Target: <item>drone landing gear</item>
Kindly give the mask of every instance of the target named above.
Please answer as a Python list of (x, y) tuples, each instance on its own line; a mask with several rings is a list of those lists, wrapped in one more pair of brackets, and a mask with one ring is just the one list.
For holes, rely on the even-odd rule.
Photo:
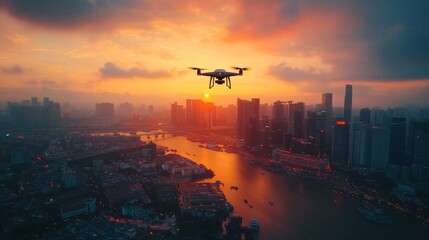
[(226, 78), (226, 85), (230, 90), (231, 88), (231, 81), (229, 76), (227, 77)]
[(209, 89), (211, 89), (213, 87), (215, 83), (221, 85), (226, 82), (226, 86), (230, 89), (231, 89), (231, 82), (230, 77), (226, 77), (226, 81), (225, 81), (222, 79), (214, 80), (217, 78), (213, 77), (210, 77), (209, 85)]
[(211, 76), (210, 78), (209, 85), (209, 89), (211, 89), (214, 85), (214, 79), (216, 78)]

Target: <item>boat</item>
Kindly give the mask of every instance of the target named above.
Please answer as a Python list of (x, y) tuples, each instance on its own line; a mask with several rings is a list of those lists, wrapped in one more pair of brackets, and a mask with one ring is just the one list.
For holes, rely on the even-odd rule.
[(248, 200), (246, 199), (244, 199), (244, 203), (247, 204), (248, 202)]
[(186, 153), (187, 155), (191, 155), (187, 152)]
[(249, 204), (249, 208), (253, 208), (253, 206)]
[(231, 185), (230, 190), (238, 190), (238, 187), (236, 186), (232, 186)]
[(271, 201), (267, 202), (272, 206), (275, 204)]
[(259, 222), (254, 218), (252, 218), (250, 222), (250, 230), (258, 232), (260, 227), (259, 224)]

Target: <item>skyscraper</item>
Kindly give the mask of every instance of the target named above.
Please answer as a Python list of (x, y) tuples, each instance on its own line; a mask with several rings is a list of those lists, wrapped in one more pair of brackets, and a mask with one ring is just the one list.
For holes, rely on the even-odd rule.
[(210, 128), (215, 124), (217, 118), (216, 115), (216, 108), (214, 104), (215, 103), (207, 102), (203, 102), (202, 108), (203, 114), (203, 120), (202, 127), (211, 129)]
[(347, 160), (348, 152), (348, 146), (349, 130), (348, 123), (343, 119), (339, 119), (335, 122), (334, 127), (333, 142), (332, 149), (333, 147), (332, 154), (332, 159), (333, 163), (339, 165), (343, 165), (343, 166), (348, 164), (348, 158)]
[(118, 115), (122, 117), (131, 118), (133, 114), (134, 109), (133, 108), (133, 104), (128, 102), (124, 102), (126, 103), (121, 103), (118, 108)]
[(326, 133), (325, 126), (326, 120), (326, 116), (327, 115), (322, 112), (316, 111), (308, 111), (307, 118), (307, 138), (311, 141), (314, 146), (315, 150), (318, 152), (319, 156), (322, 156), (327, 153), (327, 148), (325, 135)]
[(285, 109), (282, 101), (276, 101), (273, 105), (272, 111), (271, 130), (271, 144), (275, 145), (276, 146), (281, 146), (283, 145), (283, 141), (285, 129)]
[(429, 185), (429, 122), (419, 122), (414, 124), (413, 139), (414, 150), (413, 151), (413, 162), (412, 167), (413, 177), (417, 182), (425, 184), (426, 186)]
[(371, 129), (369, 125), (362, 122), (354, 122), (352, 128), (353, 130), (350, 149), (351, 153), (351, 159), (353, 166), (361, 168), (370, 168), (371, 152), (371, 148), (372, 144), (371, 143), (372, 137)]
[(244, 100), (237, 98), (237, 134), (238, 138), (244, 139), (246, 145), (250, 146), (258, 144), (259, 122), (259, 105), (260, 101), (259, 98), (254, 98), (250, 101)]
[(384, 172), (388, 164), (389, 158), (390, 135), (390, 131), (389, 128), (382, 126), (373, 126), (371, 130), (372, 134), (371, 158), (370, 164), (370, 168), (371, 172)]
[(197, 127), (202, 127), (204, 124), (204, 114), (203, 107), (204, 103), (202, 100), (198, 99), (187, 99), (186, 102), (186, 121), (188, 125), (188, 126)]
[(404, 165), (406, 164), (405, 157), (405, 150), (406, 128), (406, 119), (404, 118), (392, 118), (389, 126), (390, 132), (390, 143), (389, 164), (400, 165)]
[(40, 102), (39, 104), (38, 99), (37, 97), (32, 97), (31, 100), (31, 105), (34, 106), (40, 106)]
[(370, 116), (370, 112), (369, 108), (364, 108), (360, 110), (360, 121), (367, 125), (370, 124), (371, 120)]
[(272, 118), (271, 128), (273, 131), (282, 130), (283, 130), (283, 126), (285, 119), (285, 112), (283, 103), (281, 101), (277, 101), (273, 103)]
[(326, 121), (325, 129), (329, 129), (327, 128), (332, 124), (333, 116), (333, 104), (332, 106), (333, 97), (332, 93), (325, 93), (323, 94), (322, 95), (322, 99), (321, 110), (325, 112), (326, 118), (325, 117)]
[(322, 151), (321, 154), (331, 154), (331, 148), (327, 146), (331, 145), (332, 139), (332, 128), (334, 116), (333, 105), (333, 94), (331, 93), (325, 93), (323, 94), (322, 95), (322, 101), (321, 108), (320, 110), (323, 115), (325, 115), (325, 122), (323, 128), (324, 129), (321, 141), (322, 145), (320, 146)]
[(235, 126), (236, 125), (237, 117), (237, 106), (233, 104), (230, 104), (226, 109), (227, 114), (226, 117), (226, 123), (229, 125)]
[(352, 118), (351, 119), (352, 109), (352, 85), (347, 84), (346, 87), (345, 92), (344, 109), (344, 118), (346, 122), (350, 123)]
[(112, 103), (97, 103), (96, 106), (96, 116), (99, 118), (113, 118), (114, 116), (114, 104)]
[(293, 104), (293, 119), (294, 125), (293, 136), (297, 138), (303, 138), (304, 136), (304, 122), (305, 118), (304, 117), (305, 109), (305, 105), (303, 102), (300, 102)]
[(184, 105), (178, 105), (177, 102), (173, 102), (175, 103), (171, 104), (171, 122), (173, 126), (178, 128), (183, 127), (183, 126), (185, 122), (185, 110), (183, 106)]

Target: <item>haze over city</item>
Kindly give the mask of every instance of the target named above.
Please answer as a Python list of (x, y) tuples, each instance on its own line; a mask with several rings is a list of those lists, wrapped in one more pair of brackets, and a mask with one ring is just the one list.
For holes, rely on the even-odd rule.
[(429, 18), (429, 1), (289, 0), (174, 1), (170, 0), (0, 0), (0, 239), (24, 239), (61, 240), (65, 239), (248, 240), (321, 239), (376, 240), (429, 239)]
[[(411, 3), (403, 1), (394, 2), (330, 1), (227, 1), (100, 1), (96, 0), (62, 1), (45, 0), (41, 1), (5, 0), (0, 3), (0, 61), (1, 101), (19, 100), (34, 96), (48, 96), (62, 102), (83, 102), (92, 103), (101, 101), (167, 104), (180, 99), (201, 97), (206, 93), (211, 94), (211, 100), (219, 104), (235, 103), (237, 97), (260, 97), (263, 102), (273, 102), (278, 99), (301, 101), (311, 104), (320, 103), (320, 93), (333, 92), (334, 106), (342, 106), (344, 84), (348, 83), (354, 86), (354, 106), (360, 107), (417, 105), (421, 106), (429, 102), (429, 72), (427, 65), (429, 58), (429, 33), (426, 28), (428, 3), (421, 1)], [(230, 66), (252, 67), (245, 75), (233, 79), (233, 88), (229, 90), (221, 86), (208, 90), (208, 79), (195, 77), (195, 72), (188, 70), (192, 66), (213, 70), (219, 68), (230, 70)]]

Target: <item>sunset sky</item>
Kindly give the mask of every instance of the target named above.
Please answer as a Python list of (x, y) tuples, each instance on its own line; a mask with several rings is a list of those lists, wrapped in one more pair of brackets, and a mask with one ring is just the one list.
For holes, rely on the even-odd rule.
[[(354, 85), (354, 106), (392, 106), (408, 104), (429, 104), (429, 1), (307, 0), (239, 0), (223, 1), (213, 0), (195, 1), (141, 0), (0, 0), (0, 101), (28, 99), (32, 96), (47, 96), (60, 102), (93, 102), (108, 101), (116, 103), (130, 101), (135, 103), (166, 104), (176, 101), (183, 103), (186, 98), (202, 98), (205, 93), (209, 93), (211, 101), (220, 104), (234, 103), (236, 98), (260, 97), (262, 102), (270, 103), (279, 100), (303, 101), (309, 104), (319, 103), (323, 92), (333, 92), (335, 106), (343, 106), (345, 83)], [(219, 68), (234, 71), (230, 66), (251, 67), (244, 75), (232, 78), (232, 90), (223, 85), (208, 89), (208, 77), (199, 77), (187, 67), (200, 67), (212, 70)]]

